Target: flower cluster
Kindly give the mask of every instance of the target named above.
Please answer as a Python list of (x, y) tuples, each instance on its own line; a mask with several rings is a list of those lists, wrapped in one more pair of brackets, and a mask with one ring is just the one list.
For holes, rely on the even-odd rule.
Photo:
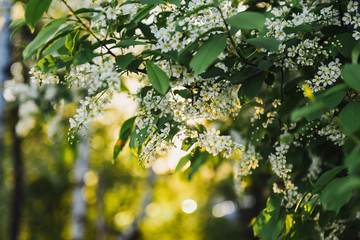
[(242, 156), (240, 157), (239, 161), (236, 166), (238, 176), (246, 176), (252, 174), (252, 170), (256, 169), (259, 165), (259, 162), (262, 158), (260, 154), (255, 151), (255, 147), (254, 146), (250, 144), (247, 150), (243, 152)]
[[(348, 5), (347, 6), (347, 11), (342, 18), (343, 24), (346, 25), (351, 26), (355, 29), (356, 29), (360, 28), (360, 22), (359, 3), (356, 1), (349, 1)], [(352, 36), (356, 39), (354, 40), (359, 40), (360, 38), (360, 33), (358, 30), (354, 30)]]
[(198, 142), (195, 144), (198, 146), (205, 148), (206, 151), (215, 156), (219, 154), (220, 153), (222, 153), (223, 157), (228, 158), (233, 155), (235, 151), (240, 151), (244, 150), (242, 145), (235, 142), (231, 139), (231, 136), (220, 136), (220, 131), (213, 129), (212, 128), (210, 132), (200, 133), (198, 138)]
[(346, 136), (341, 130), (339, 125), (338, 125), (336, 117), (334, 115), (338, 110), (339, 109), (335, 109), (331, 111), (330, 111), (325, 114), (321, 116), (321, 121), (326, 124), (325, 125), (324, 127), (317, 131), (317, 134), (321, 136), (325, 136), (328, 140), (332, 141), (335, 145), (341, 146), (344, 144)]
[(263, 100), (257, 97), (255, 100), (257, 101), (255, 102), (259, 104), (262, 106), (255, 106), (255, 111), (250, 119), (250, 122), (254, 123), (256, 120), (260, 120), (264, 114), (266, 116), (266, 117), (262, 123), (263, 124), (261, 124), (263, 128), (267, 128), (270, 124), (272, 124), (275, 119), (276, 114), (277, 116), (276, 108), (280, 106), (281, 105), (281, 101), (278, 99), (274, 99), (271, 105), (272, 105), (273, 111), (269, 111), (265, 114), (265, 109), (263, 108), (263, 104), (264, 104)]
[[(76, 86), (87, 90), (87, 95), (84, 99), (80, 100), (80, 106), (76, 111), (76, 115), (72, 118), (69, 119), (70, 125), (70, 133), (71, 133), (86, 125), (90, 122), (94, 120), (100, 115), (104, 114), (105, 109), (110, 101), (107, 95), (111, 95), (112, 91), (120, 91), (120, 75), (114, 68), (113, 64), (110, 60), (103, 63), (98, 62), (94, 64), (87, 63), (82, 65), (77, 66), (71, 70), (70, 75), (65, 78), (67, 82), (70, 86)], [(70, 138), (74, 138), (74, 136), (70, 134)]]
[(277, 143), (277, 145), (275, 148), (276, 152), (269, 155), (269, 158), (272, 168), (276, 175), (283, 179), (288, 179), (290, 178), (289, 174), (292, 170), (292, 166), (291, 165), (286, 163), (286, 153), (287, 153), (290, 146), (286, 144), (281, 143)]
[[(140, 119), (136, 124), (140, 138), (148, 139), (143, 146), (141, 154), (139, 156), (139, 161), (142, 162), (149, 163), (156, 159), (156, 153), (164, 154), (174, 147), (174, 146), (171, 142), (167, 141), (171, 127), (170, 123), (165, 123), (163, 128), (157, 128), (156, 124), (151, 124), (148, 128), (144, 127), (143, 123), (143, 119)], [(136, 140), (139, 141), (139, 139)]]
[(87, 63), (82, 65), (77, 66), (70, 71), (70, 75), (66, 77), (67, 83), (71, 85), (75, 85), (79, 87), (87, 89), (89, 95), (95, 95), (101, 90), (106, 88), (111, 89), (118, 91), (120, 90), (120, 75), (115, 69), (114, 65), (112, 61), (106, 61), (102, 63), (98, 62), (91, 64)]
[(341, 66), (342, 66), (339, 59), (338, 58), (334, 60), (336, 61), (331, 61), (327, 66), (325, 65), (321, 65), (318, 69), (317, 73), (312, 80), (307, 80), (305, 81), (307, 85), (311, 88), (312, 92), (316, 92), (325, 89), (325, 87), (333, 85), (336, 81), (341, 75)]
[(75, 111), (77, 112), (74, 116), (74, 117), (69, 119), (70, 125), (70, 132), (74, 130), (74, 131), (83, 126), (86, 127), (88, 123), (96, 119), (99, 115), (103, 115), (105, 110), (107, 109), (107, 105), (111, 102), (106, 98), (102, 97), (95, 99), (94, 99), (90, 97), (86, 97), (84, 100), (80, 100), (80, 107)]
[[(154, 12), (155, 18), (154, 23), (151, 27), (151, 31), (157, 39), (157, 43), (153, 47), (153, 49), (158, 49), (164, 52), (168, 52), (172, 50), (181, 50), (191, 42), (195, 40), (203, 33), (215, 28), (220, 30), (225, 28), (224, 20), (232, 16), (237, 12), (235, 8), (231, 6), (231, 1), (224, 1), (220, 3), (219, 7), (213, 7), (213, 0), (205, 0), (201, 1), (195, 0), (191, 0), (188, 4), (181, 9), (176, 8), (172, 9), (172, 14), (166, 18), (167, 26), (159, 28), (157, 25), (157, 16), (161, 11)], [(200, 6), (204, 8), (194, 14), (183, 18), (183, 11), (190, 12), (195, 10)]]
[(286, 155), (289, 149), (290, 145), (283, 143), (277, 142), (275, 145), (275, 154), (271, 153), (269, 156), (270, 163), (275, 174), (284, 181), (284, 189), (278, 188), (277, 185), (274, 185), (274, 191), (284, 193), (283, 204), (286, 208), (290, 208), (294, 206), (300, 195), (297, 191), (298, 189), (291, 180), (290, 174), (288, 174), (292, 172), (292, 165), (286, 163)]
[(60, 82), (60, 81), (59, 77), (53, 74), (49, 73), (45, 73), (41, 71), (36, 68), (32, 68), (29, 72), (30, 76), (30, 81), (34, 82), (39, 83), (40, 87), (43, 84), (59, 84)]
[[(100, 38), (105, 38), (109, 35), (109, 31), (108, 27), (115, 23), (115, 22), (119, 16), (127, 16), (129, 21), (131, 21), (141, 5), (142, 4), (136, 3), (131, 3), (127, 2), (119, 6), (118, 5), (108, 4), (104, 6), (100, 6), (95, 8), (96, 12), (93, 17), (91, 24), (91, 28), (96, 36)], [(97, 39), (92, 39), (95, 41)]]
[(311, 165), (309, 167), (307, 177), (312, 180), (318, 179), (317, 178), (321, 171), (321, 159), (320, 157), (315, 155), (311, 152), (309, 152), (309, 156), (311, 159)]

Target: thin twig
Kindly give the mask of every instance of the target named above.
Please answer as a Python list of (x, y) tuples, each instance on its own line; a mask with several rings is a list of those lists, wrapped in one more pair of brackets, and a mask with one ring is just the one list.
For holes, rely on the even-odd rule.
[(344, 25), (343, 18), (344, 12), (343, 14), (342, 4), (342, 0), (338, 0), (339, 7), (339, 11), (340, 17), (341, 27), (345, 26)]
[(244, 57), (238, 49), (235, 42), (230, 33), (230, 31), (229, 26), (225, 20), (225, 18), (222, 11), (220, 7), (216, 6), (218, 7), (216, 7), (220, 14), (222, 19), (225, 26), (226, 32), (231, 43), (235, 51), (235, 54), (240, 58), (248, 65), (257, 66), (256, 64), (249, 62), (247, 58)]
[(84, 23), (82, 19), (77, 16), (75, 12), (67, 2), (66, 0), (61, 0), (67, 7), (74, 16), (83, 27), (98, 41), (101, 45), (102, 46), (107, 50), (109, 54), (115, 57), (117, 56), (103, 43), (103, 41), (98, 38), (88, 26)]
[(280, 98), (281, 98), (280, 100), (282, 104), (283, 101), (283, 94), (284, 80), (284, 70), (282, 66), (281, 69), (281, 80), (280, 95), (281, 95)]
[[(99, 39), (91, 29), (89, 26), (87, 26), (81, 18), (77, 16), (75, 12), (72, 8), (67, 2), (66, 0), (61, 0), (67, 7), (70, 11), (72, 14), (78, 21), (89, 33), (90, 34), (95, 38), (100, 45), (106, 49), (108, 53), (114, 57), (116, 57), (116, 56), (101, 39)], [(136, 68), (137, 71), (145, 74), (147, 73), (146, 69), (144, 69)]]

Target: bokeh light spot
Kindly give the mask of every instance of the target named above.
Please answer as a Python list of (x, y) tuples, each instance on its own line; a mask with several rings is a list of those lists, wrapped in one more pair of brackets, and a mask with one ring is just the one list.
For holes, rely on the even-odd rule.
[(194, 200), (190, 199), (187, 199), (182, 202), (182, 211), (186, 213), (190, 213), (194, 212), (197, 208), (197, 204)]

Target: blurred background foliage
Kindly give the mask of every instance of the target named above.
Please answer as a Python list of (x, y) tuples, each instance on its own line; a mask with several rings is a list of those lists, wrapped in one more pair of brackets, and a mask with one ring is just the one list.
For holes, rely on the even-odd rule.
[[(140, 166), (136, 157), (127, 149), (121, 153), (116, 162), (112, 162), (112, 152), (120, 127), (124, 121), (135, 113), (137, 107), (135, 102), (124, 94), (114, 96), (110, 110), (100, 119), (94, 123), (80, 142), (70, 145), (67, 140), (68, 118), (74, 114), (76, 105), (68, 103), (80, 93), (69, 94), (64, 87), (54, 90), (47, 86), (30, 86), (27, 73), (34, 63), (29, 60), (23, 63), (21, 55), (23, 48), (37, 34), (31, 34), (29, 28), (25, 27), (14, 35), (10, 42), (11, 55), (8, 68), (6, 85), (18, 90), (23, 89), (17, 97), (11, 92), (3, 92), (7, 101), (4, 113), (0, 169), (0, 239), (73, 239), (74, 191), (79, 188), (84, 202), (84, 215), (77, 224), (84, 227), (82, 239), (184, 239), (188, 240), (205, 239), (253, 239), (252, 229), (248, 224), (260, 211), (265, 205), (265, 196), (269, 193), (271, 183), (266, 185), (267, 173), (259, 172), (245, 182), (247, 190), (238, 195), (241, 188), (234, 178), (232, 164), (211, 155), (189, 182), (187, 170), (174, 173), (176, 165), (183, 153), (179, 151), (162, 156), (149, 167)], [(85, 173), (80, 180), (75, 178), (76, 164), (84, 153), (81, 148), (82, 141), (89, 154), (85, 164)], [(11, 6), (11, 16), (13, 20), (23, 18), (23, 1), (12, 1)], [(56, 18), (67, 13), (60, 1), (54, 1), (48, 15)], [(137, 84), (136, 76), (129, 76), (124, 79), (130, 91), (135, 91)], [(93, 3), (90, 1), (74, 1), (70, 3), (76, 8)], [(225, 132), (233, 121), (215, 123)], [(32, 100), (19, 101), (25, 95), (33, 96)], [(50, 102), (47, 96), (55, 90)], [(7, 27), (3, 20), (1, 27)], [(70, 101), (60, 101), (61, 97)]]

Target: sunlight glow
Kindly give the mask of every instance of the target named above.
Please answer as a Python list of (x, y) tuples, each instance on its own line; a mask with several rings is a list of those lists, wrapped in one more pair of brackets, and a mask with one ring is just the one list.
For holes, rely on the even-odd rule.
[(182, 202), (182, 211), (189, 214), (190, 213), (194, 212), (197, 208), (197, 204), (194, 200), (190, 199), (187, 199)]
[(119, 227), (123, 227), (128, 225), (132, 223), (134, 218), (133, 217), (129, 212), (118, 212), (114, 217), (114, 223)]
[(96, 172), (92, 170), (91, 170), (87, 172), (86, 173), (84, 176), (84, 181), (87, 186), (95, 186), (98, 182), (98, 176)]
[(196, 123), (197, 122), (193, 119), (189, 119), (185, 122), (189, 125), (195, 125)]
[(151, 203), (147, 205), (145, 210), (146, 214), (147, 215), (151, 217), (156, 217), (160, 214), (161, 210), (161, 206), (160, 208), (159, 204), (152, 202), (154, 203)]
[(223, 217), (227, 215), (232, 214), (236, 209), (235, 204), (231, 201), (226, 201), (219, 203), (213, 206), (212, 211), (213, 216), (218, 218)]

